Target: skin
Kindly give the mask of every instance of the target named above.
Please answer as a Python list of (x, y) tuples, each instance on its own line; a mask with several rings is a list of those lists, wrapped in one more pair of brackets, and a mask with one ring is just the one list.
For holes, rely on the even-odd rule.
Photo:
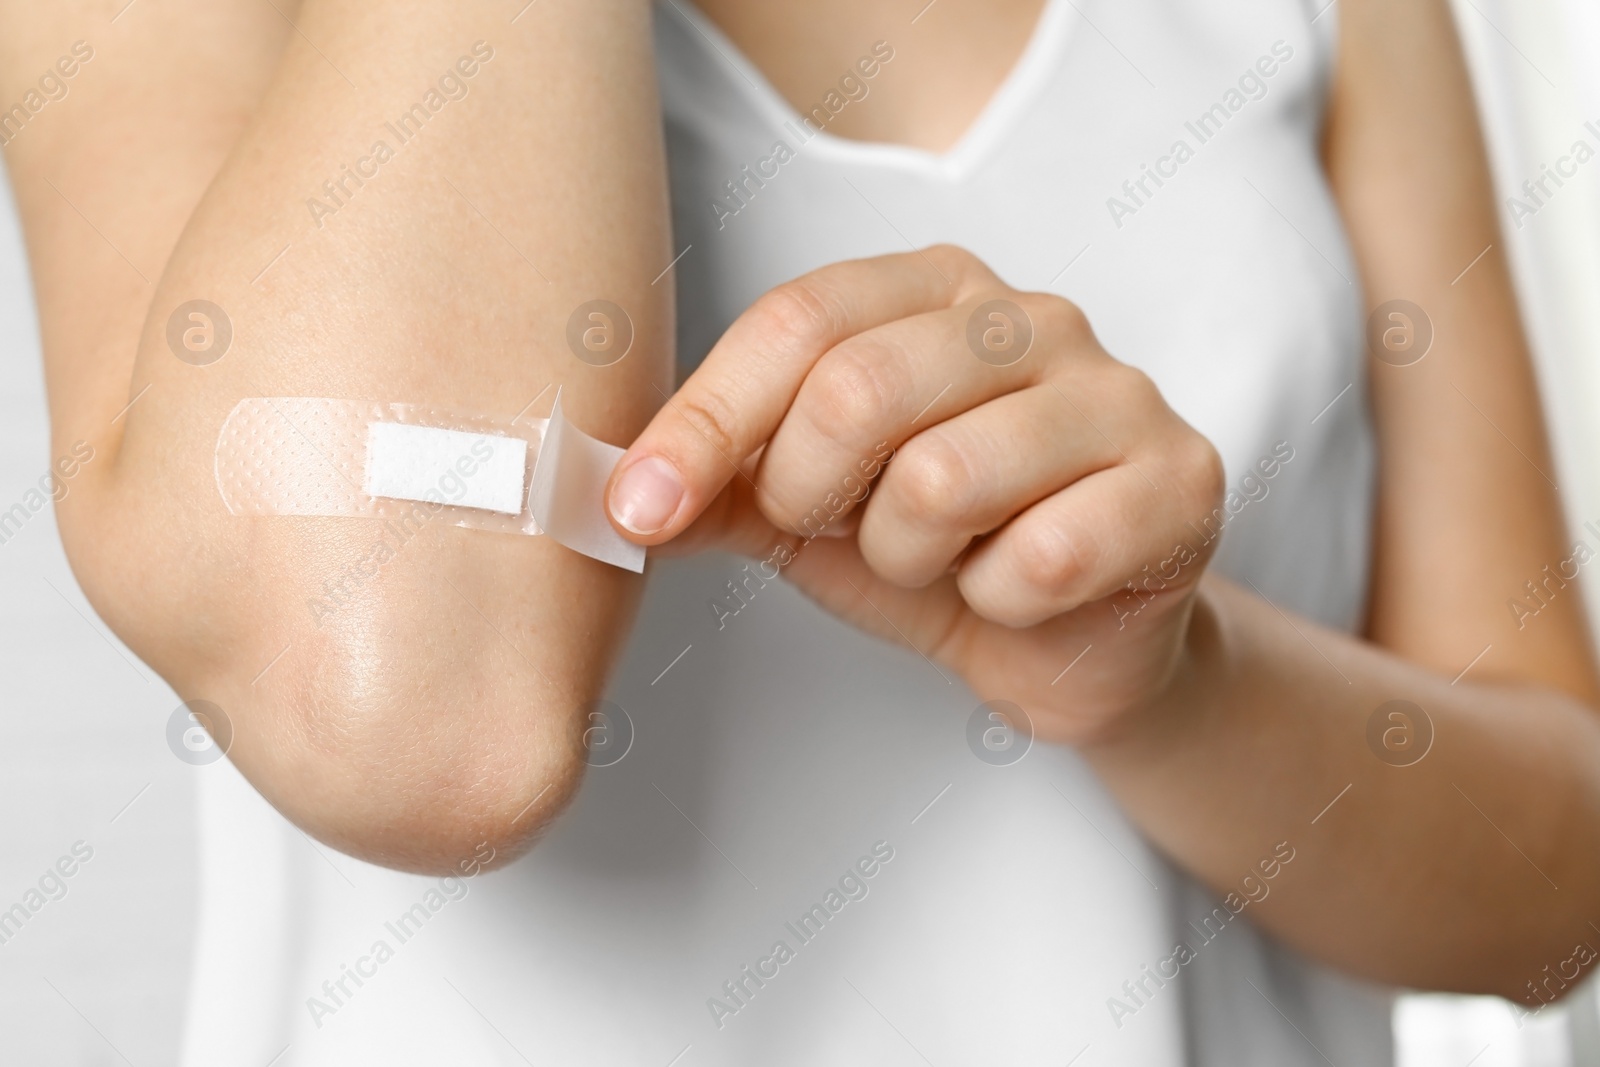
[[(429, 528), (332, 620), (313, 626), (305, 603), (371, 541), (359, 522), (233, 520), (211, 493), (209, 450), (222, 415), (243, 395), (403, 396), (504, 415), (556, 380), (579, 426), (632, 447), (613, 478), (612, 518), (666, 553), (725, 546), (763, 556), (882, 439), (899, 449), (862, 506), (783, 570), (817, 601), (868, 631), (907, 639), (969, 682), (1023, 704), (1043, 739), (1077, 745), (1149, 838), (1224, 893), (1281, 839), (1296, 845), (1296, 861), (1251, 915), (1293, 946), (1354, 972), (1399, 984), (1519, 995), (1599, 920), (1600, 688), (1575, 589), (1559, 594), (1521, 631), (1504, 605), (1545, 567), (1569, 556), (1525, 344), (1505, 270), (1470, 93), (1443, 0), (1340, 3), (1341, 53), (1324, 145), (1328, 171), (1356, 248), (1369, 305), (1400, 295), (1427, 307), (1437, 332), (1432, 354), (1411, 368), (1371, 365), (1371, 398), (1381, 450), (1374, 567), (1365, 632), (1345, 636), (1290, 617), (1192, 562), (1124, 627), (1116, 592), (1142, 565), (1169, 557), (1185, 521), (1210, 512), (1223, 486), (1215, 450), (1171, 412), (1152, 383), (1102, 350), (1081, 313), (1060, 297), (1014, 292), (958, 248), (832, 265), (753, 304), (654, 420), (670, 364), (670, 289), (650, 283), (670, 258), (645, 6), (544, 0), (509, 26), (498, 6), (310, 0), (286, 15), (218, 13), (192, 0), (125, 11), (72, 91), (6, 148), (40, 294), (56, 453), (85, 438), (97, 451), (58, 514), (71, 561), (96, 611), (184, 696), (216, 700), (234, 720), (233, 760), (288, 817), (333, 846), (398, 868), (446, 871), (488, 841), (503, 861), (529, 846), (577, 786), (577, 706), (599, 692), (638, 591), (632, 579), (541, 540)], [(1039, 5), (942, 3), (917, 22), (919, 66), (901, 62), (837, 133), (942, 149), (954, 142), (1015, 60)], [(705, 6), (796, 107), (808, 105), (900, 9), (885, 0), (862, 4)], [(322, 230), (308, 223), (303, 202), (473, 40), (493, 37), (497, 54), (473, 86)], [(0, 99), (14, 99), (67, 43), (105, 25), (98, 7), (4, 2)], [(602, 293), (629, 309), (646, 350), (598, 376), (565, 353), (561, 333), (571, 308)], [(996, 295), (1019, 303), (1038, 328), (1033, 351), (1013, 368), (975, 366), (961, 333), (972, 306)], [(170, 309), (200, 294), (229, 309), (239, 352), (205, 369), (174, 361), (163, 336)], [(1365, 743), (1367, 716), (1393, 698), (1426, 707), (1437, 735), (1427, 759), (1402, 769), (1377, 761)], [(219, 58), (201, 93), (181, 77), (185, 19), (204, 21)], [(651, 523), (627, 476), (666, 463), (683, 490)], [(1095, 649), (1054, 685), (1062, 665), (1088, 644)]]
[[(40, 112), (6, 148), (35, 274), (47, 361), (54, 455), (83, 438), (96, 450), (57, 514), (71, 564), (95, 611), (184, 697), (215, 702), (233, 724), (232, 760), (277, 808), (316, 838), (371, 861), (416, 871), (449, 871), (487, 844), (501, 861), (526, 849), (571, 796), (581, 778), (580, 706), (600, 691), (639, 592), (636, 578), (551, 543), (428, 524), (329, 615), (310, 608), (373, 554), (377, 524), (333, 519), (239, 520), (224, 511), (211, 474), (217, 429), (238, 398), (257, 396), (400, 397), (511, 418), (543, 391), (542, 416), (559, 386), (573, 421), (605, 439), (628, 441), (646, 421), (671, 378), (672, 282), (650, 283), (672, 258), (648, 19), (643, 3), (546, 0), (516, 21), (490, 2), (310, 0), (296, 9), (186, 1), (131, 7), (114, 22), (100, 4), (7, 5), (2, 21), (28, 31), (5, 39), (3, 99), (15, 99), (78, 37), (97, 47), (66, 99)], [(371, 144), (480, 38), (495, 49), (462, 98), (449, 103), (333, 216), (314, 221), (306, 202)], [(563, 340), (570, 312), (601, 295), (629, 308), (639, 339), (628, 361), (602, 372), (573, 358)], [(164, 336), (173, 309), (199, 296), (226, 309), (236, 338), (225, 358), (198, 368), (175, 358)], [(529, 179), (576, 143), (586, 148), (558, 173)], [(199, 72), (188, 60), (203, 39)]]
[[(768, 560), (777, 544), (798, 548), (804, 517), (885, 439), (898, 450), (870, 496), (840, 523), (844, 537), (810, 541), (783, 573), (821, 604), (863, 629), (912, 646), (959, 673), (978, 694), (1002, 695), (1025, 708), (1039, 737), (1077, 746), (1149, 838), (1222, 894), (1235, 889), (1275, 841), (1296, 846), (1293, 878), (1259, 905), (1257, 920), (1293, 946), (1351, 971), (1402, 985), (1498, 993), (1536, 1003), (1561, 991), (1540, 983), (1600, 922), (1600, 869), (1583, 843), (1600, 836), (1599, 685), (1576, 590), (1556, 595), (1525, 630), (1505, 607), (1543, 567), (1569, 557), (1534, 381), (1504, 261), (1496, 249), (1454, 281), (1499, 233), (1469, 85), (1444, 5), (1346, 3), (1325, 155), (1372, 306), (1402, 294), (1430, 311), (1435, 351), (1415, 367), (1369, 366), (1380, 457), (1376, 549), (1365, 634), (1352, 638), (1294, 618), (1205, 569), (1205, 548), (1123, 626), (1139, 600), (1117, 591), (1145, 565), (1168, 559), (1219, 502), (1223, 475), (1212, 447), (1173, 414), (1149, 381), (1102, 351), (1080, 312), (1060, 297), (1015, 292), (956, 248), (830, 266), (773, 291), (748, 309), (630, 449), (613, 478), (612, 514), (647, 544), (723, 545)], [(1017, 366), (997, 370), (970, 357), (963, 332), (972, 309), (994, 297), (1016, 301), (1035, 324), (1034, 350)], [(1424, 761), (1401, 769), (1375, 759), (1365, 740), (1368, 715), (1389, 700), (1412, 700), (1430, 715), (1437, 741)], [(749, 28), (746, 14), (729, 20), (731, 35), (764, 69), (769, 55), (780, 87), (800, 60), (784, 57), (785, 25)], [(627, 473), (641, 463), (662, 500), (652, 510), (631, 494)], [(835, 67), (852, 45), (842, 34), (815, 72)], [(922, 146), (939, 150), (952, 139), (927, 125)]]

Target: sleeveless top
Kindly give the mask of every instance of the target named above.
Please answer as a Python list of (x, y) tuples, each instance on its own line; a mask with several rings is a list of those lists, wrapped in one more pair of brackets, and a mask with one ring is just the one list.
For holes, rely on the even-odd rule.
[[(315, 845), (268, 806), (225, 760), (201, 772), (201, 913), (183, 1062), (191, 1067), (562, 1063), (572, 1065), (1125, 1064), (1143, 1066), (1392, 1062), (1388, 995), (1302, 960), (1253, 927), (1248, 904), (1274, 883), (1243, 869), (1237, 895), (1219, 900), (1153, 851), (1074, 751), (1039, 743), (1013, 761), (971, 738), (980, 696), (914, 654), (859, 635), (778, 582), (750, 583), (741, 560), (717, 555), (659, 565), (610, 694), (606, 766), (593, 766), (575, 803), (529, 856), (499, 872), (446, 880), (387, 872)], [(1321, 0), (1049, 0), (1023, 56), (958, 145), (944, 153), (846, 140), (827, 132), (832, 115), (865, 102), (917, 40), (913, 23), (894, 41), (862, 41), (861, 60), (802, 118), (688, 0), (668, 0), (656, 9), (657, 48), (670, 160), (682, 366), (687, 373), (737, 314), (769, 287), (825, 263), (947, 241), (968, 247), (1015, 287), (1058, 292), (1081, 305), (1108, 352), (1150, 374), (1172, 406), (1219, 447), (1229, 475), (1228, 521), (1214, 566), (1292, 611), (1348, 631), (1361, 619), (1368, 564), (1374, 455), (1363, 381), (1360, 282), (1317, 153), (1338, 15)], [(1318, 847), (1310, 810), (1282, 842), (1260, 842), (1268, 870), (1292, 878), (1294, 851)], [(736, 616), (713, 608), (733, 579), (745, 590)]]

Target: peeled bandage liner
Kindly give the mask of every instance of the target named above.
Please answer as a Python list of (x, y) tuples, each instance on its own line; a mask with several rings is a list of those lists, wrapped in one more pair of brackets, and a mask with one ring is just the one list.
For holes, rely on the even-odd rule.
[(215, 449), (215, 478), (226, 508), (234, 515), (290, 515), (389, 518), (415, 517), (420, 509), (453, 525), (504, 533), (543, 534), (580, 553), (637, 573), (643, 570), (646, 549), (624, 540), (609, 523), (603, 503), (604, 486), (624, 450), (586, 435), (564, 418), (558, 394), (550, 419), (507, 419), (470, 415), (419, 405), (321, 398), (274, 397), (241, 399), (223, 423)]

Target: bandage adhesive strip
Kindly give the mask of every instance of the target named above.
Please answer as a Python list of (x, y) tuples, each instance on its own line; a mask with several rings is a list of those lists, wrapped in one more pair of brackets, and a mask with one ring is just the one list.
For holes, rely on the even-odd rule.
[(502, 533), (543, 534), (580, 553), (635, 572), (642, 572), (646, 550), (623, 539), (609, 523), (603, 504), (604, 486), (624, 450), (586, 435), (565, 419), (558, 394), (550, 419), (507, 419), (470, 415), (419, 405), (322, 398), (276, 397), (241, 399), (224, 421), (215, 448), (215, 478), (224, 504), (231, 514), (366, 517), (419, 522), (439, 518), (453, 525)]

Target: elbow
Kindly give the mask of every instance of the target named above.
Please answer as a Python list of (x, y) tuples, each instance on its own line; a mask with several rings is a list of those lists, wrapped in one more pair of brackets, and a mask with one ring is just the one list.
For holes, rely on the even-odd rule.
[(1539, 928), (1529, 930), (1516, 946), (1510, 946), (1487, 968), (1480, 988), (1463, 991), (1493, 994), (1535, 1012), (1546, 1006), (1559, 1003), (1581, 988), (1591, 988), (1588, 982), (1600, 961), (1599, 941), (1593, 936), (1593, 927), (1586, 918), (1587, 908), (1546, 909), (1539, 917)]
[(432, 667), (388, 661), (365, 641), (358, 648), (338, 637), (317, 647), (291, 648), (252, 694), (242, 699), (246, 714), (234, 716), (230, 758), (271, 804), (310, 836), (339, 851), (377, 865), (420, 874), (472, 874), (507, 863), (528, 851), (574, 797), (584, 770), (578, 696), (553, 693), (546, 676), (485, 650), (412, 646)]
[[(245, 523), (208, 513), (175, 524), (169, 501), (140, 482), (112, 526), (99, 511), (77, 514), (63, 528), (82, 587), (107, 623), (186, 700), (203, 699), (221, 709), (229, 725), (228, 758), (275, 809), (316, 840), (366, 862), (418, 874), (457, 874), (503, 865), (526, 853), (573, 799), (584, 772), (583, 709), (602, 689), (639, 591), (634, 576), (574, 555), (546, 540), (429, 527), (391, 551), (375, 574), (371, 546), (380, 535), (369, 526), (335, 519)], [(330, 588), (340, 589), (336, 611), (321, 608)], [(135, 550), (145, 566), (124, 565)]]
[(1544, 1007), (1561, 1002), (1580, 988), (1587, 988), (1584, 980), (1591, 976), (1594, 963), (1600, 958), (1587, 940), (1577, 937), (1574, 943), (1570, 942), (1542, 957), (1539, 963), (1523, 961), (1519, 964), (1502, 968), (1481, 992), (1495, 995), (1536, 1013)]

